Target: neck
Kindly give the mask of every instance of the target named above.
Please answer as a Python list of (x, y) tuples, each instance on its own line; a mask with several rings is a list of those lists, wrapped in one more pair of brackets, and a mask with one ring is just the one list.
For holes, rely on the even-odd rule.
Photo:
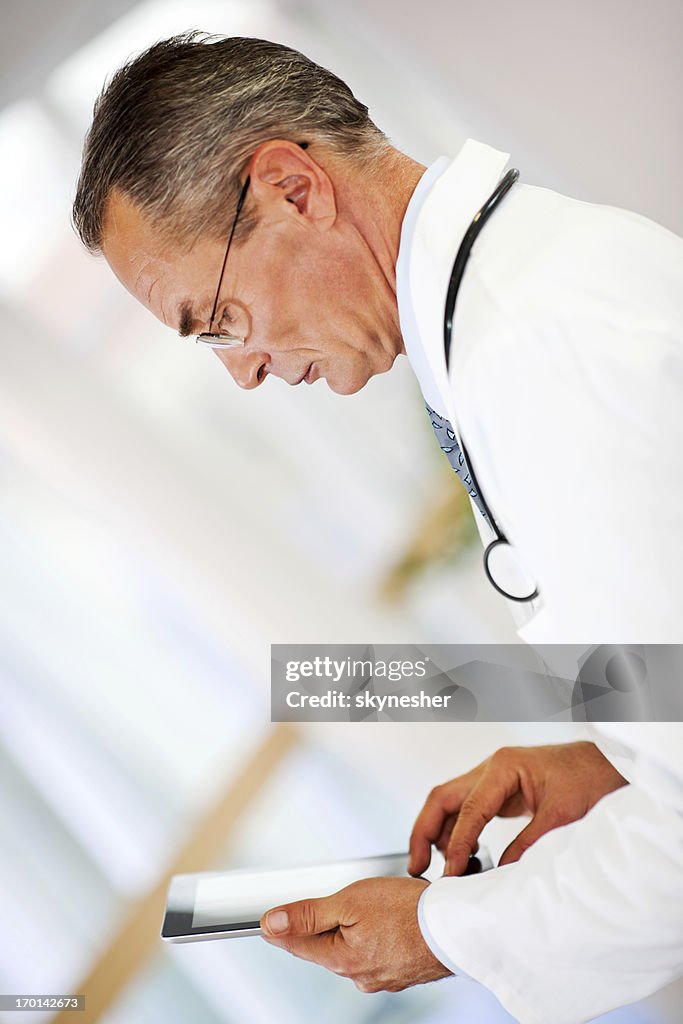
[(418, 183), (427, 168), (393, 147), (378, 163), (361, 187), (363, 201), (356, 204), (354, 208), (362, 212), (357, 225), (374, 254), (377, 261), (392, 292), (396, 296), (396, 269), (402, 225), (408, 205)]
[(410, 199), (426, 167), (392, 147), (368, 169), (363, 169), (360, 173), (341, 176), (335, 183), (338, 204), (369, 247), (391, 291), (396, 295), (396, 268), (402, 224)]
[(392, 150), (377, 171), (370, 197), (371, 218), (366, 227), (366, 237), (374, 252), (392, 292), (396, 295), (396, 269), (402, 225), (410, 199), (427, 167), (396, 150)]
[(358, 173), (342, 175), (337, 179), (335, 190), (339, 209), (349, 224), (362, 238), (384, 280), (388, 300), (392, 302), (394, 327), (390, 344), (394, 356), (406, 353), (398, 317), (396, 269), (402, 225), (410, 199), (426, 167), (394, 148), (390, 149), (372, 165)]

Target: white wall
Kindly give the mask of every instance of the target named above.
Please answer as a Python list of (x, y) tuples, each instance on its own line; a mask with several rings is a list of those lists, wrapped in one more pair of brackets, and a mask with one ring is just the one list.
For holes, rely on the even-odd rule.
[(342, 30), (354, 32), (373, 47), (384, 75), (393, 75), (401, 86), (411, 75), (414, 88), (427, 90), (435, 97), (434, 109), (422, 102), (421, 118), (442, 117), (436, 105), (443, 104), (466, 132), (510, 153), (526, 181), (554, 188), (585, 200), (623, 206), (648, 215), (679, 233), (683, 232), (683, 204), (679, 187), (683, 162), (683, 4), (678, 0), (653, 0), (646, 4), (632, 0), (578, 0), (561, 4), (550, 0), (422, 0), (343, 0), (306, 0), (289, 6), (337, 21)]

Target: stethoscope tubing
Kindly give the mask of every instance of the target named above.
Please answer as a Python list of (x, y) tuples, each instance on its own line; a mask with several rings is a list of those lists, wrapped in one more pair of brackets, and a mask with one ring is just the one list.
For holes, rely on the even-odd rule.
[(451, 273), (446, 299), (444, 317), (444, 350), (447, 370), (449, 369), (452, 332), (455, 303), (466, 265), (476, 238), (496, 207), (519, 178), (520, 174), (519, 169), (511, 169), (503, 177), (494, 191), (474, 217), (463, 238), (455, 258)]
[[(494, 191), (475, 216), (464, 236), (455, 258), (447, 292), (444, 316), (444, 350), (447, 372), (449, 368), (453, 321), (456, 299), (463, 276), (474, 242), (493, 211), (519, 178), (520, 171), (512, 168), (503, 177)], [(490, 554), (500, 545), (511, 547), (505, 535), (499, 528), (489, 508), (474, 471), (472, 462), (461, 437), (460, 446), (473, 489), (477, 492), (486, 518), (495, 534), (495, 539), (490, 542), (485, 549), (483, 557), (484, 568), (487, 578), (496, 591), (509, 600), (521, 603), (533, 601), (540, 595), (537, 587), (528, 596), (516, 596), (505, 591), (494, 578), (489, 565)]]

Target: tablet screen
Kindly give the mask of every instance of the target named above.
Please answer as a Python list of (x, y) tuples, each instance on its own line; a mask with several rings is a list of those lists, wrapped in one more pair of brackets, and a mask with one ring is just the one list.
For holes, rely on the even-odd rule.
[(272, 907), (300, 899), (330, 895), (354, 881), (367, 877), (385, 875), (404, 875), (407, 870), (407, 853), (283, 869), (238, 870), (220, 873), (181, 875), (173, 877), (169, 890), (162, 937), (172, 941), (190, 941), (194, 939), (242, 936), (260, 933), (259, 922), (263, 914)]
[(372, 861), (366, 865), (363, 861), (279, 870), (237, 872), (200, 879), (196, 887), (192, 928), (227, 923), (234, 926), (238, 923), (260, 918), (265, 911), (279, 904), (333, 893), (360, 877), (369, 877), (366, 872), (386, 874), (404, 874), (407, 867), (407, 857), (402, 855), (398, 858), (382, 858), (382, 863), (375, 867)]
[[(330, 895), (352, 882), (369, 877), (407, 875), (408, 854), (396, 854), (324, 864), (282, 869), (239, 870), (227, 872), (174, 875), (169, 888), (166, 912), (161, 935), (165, 940), (179, 942), (213, 938), (245, 936), (260, 934), (259, 920), (266, 911), (279, 905), (301, 899)], [(471, 870), (482, 870), (489, 865), (479, 853), (479, 862), (473, 860)]]

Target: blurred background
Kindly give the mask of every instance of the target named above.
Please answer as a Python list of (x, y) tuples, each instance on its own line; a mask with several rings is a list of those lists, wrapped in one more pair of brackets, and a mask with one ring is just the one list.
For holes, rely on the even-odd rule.
[[(683, 157), (682, 8), (679, 0), (546, 2), (333, 0), (59, 0), (4, 1), (0, 42), (0, 574), (0, 992), (87, 992), (86, 1021), (122, 1024), (325, 1021), (335, 1024), (509, 1020), (491, 997), (470, 982), (452, 981), (396, 995), (363, 996), (349, 983), (285, 956), (256, 939), (168, 947), (158, 940), (167, 876), (174, 871), (322, 860), (405, 849), (412, 821), (428, 790), (506, 744), (572, 739), (574, 726), (372, 724), (291, 728), (269, 725), (269, 643), (515, 642), (507, 608), (486, 583), (459, 486), (435, 442), (406, 360), (355, 396), (340, 398), (320, 386), (293, 391), (275, 377), (255, 392), (241, 393), (215, 358), (162, 327), (125, 293), (103, 263), (82, 253), (68, 222), (81, 145), (96, 94), (119, 62), (158, 39), (189, 28), (271, 38), (295, 46), (345, 78), (396, 144), (425, 164), (457, 150), (468, 135), (512, 153), (524, 179), (586, 200), (626, 206), (683, 232), (679, 179)], [(608, 1019), (636, 1024), (680, 1022), (683, 994), (679, 987)], [(499, 853), (512, 824), (491, 826), (489, 844)], [(25, 1024), (53, 1017), (28, 1013)]]

